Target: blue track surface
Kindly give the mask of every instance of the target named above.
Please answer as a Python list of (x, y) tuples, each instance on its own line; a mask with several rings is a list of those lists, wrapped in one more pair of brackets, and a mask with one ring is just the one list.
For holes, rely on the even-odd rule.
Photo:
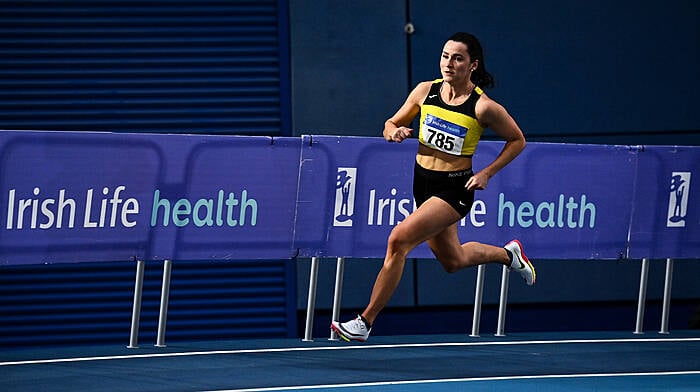
[(7, 391), (80, 391), (101, 390), (152, 391), (251, 390), (381, 391), (445, 391), (449, 390), (490, 391), (516, 390), (521, 391), (697, 391), (700, 384), (700, 331), (681, 331), (665, 335), (650, 333), (639, 335), (624, 332), (608, 333), (560, 333), (514, 334), (504, 337), (487, 336), (475, 338), (464, 335), (434, 335), (374, 337), (366, 344), (350, 344), (321, 340), (306, 342), (292, 339), (248, 340), (178, 344), (159, 349), (144, 345), (138, 349), (122, 347), (89, 347), (0, 351), (0, 389)]

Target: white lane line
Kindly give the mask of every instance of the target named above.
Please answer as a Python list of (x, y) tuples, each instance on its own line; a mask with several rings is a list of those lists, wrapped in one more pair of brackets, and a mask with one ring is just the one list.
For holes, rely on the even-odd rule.
[(396, 385), (452, 383), (479, 381), (501, 381), (516, 380), (539, 379), (591, 378), (602, 377), (660, 376), (700, 375), (700, 371), (669, 371), (665, 372), (620, 373), (599, 373), (577, 374), (543, 375), (508, 376), (488, 377), (460, 378), (397, 381), (375, 382), (348, 384), (311, 385), (307, 386), (258, 388), (248, 389), (237, 389), (209, 391), (210, 392), (256, 392), (279, 391), (311, 390), (317, 389), (366, 387)]
[(669, 342), (700, 342), (700, 337), (697, 338), (641, 338), (619, 339), (580, 339), (556, 340), (508, 341), (473, 342), (411, 343), (406, 344), (348, 345), (313, 347), (299, 347), (223, 350), (180, 352), (122, 355), (63, 358), (11, 361), (0, 362), (0, 366), (7, 366), (62, 363), (116, 360), (180, 357), (212, 355), (259, 354), (270, 353), (346, 350), (375, 349), (422, 348), (443, 347), (503, 346), (538, 345), (561, 344), (586, 344), (609, 343), (646, 343)]

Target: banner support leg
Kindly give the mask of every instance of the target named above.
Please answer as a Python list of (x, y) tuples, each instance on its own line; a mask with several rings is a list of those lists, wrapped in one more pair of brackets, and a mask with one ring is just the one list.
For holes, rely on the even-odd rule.
[(312, 342), (313, 322), (315, 309), (318, 272), (319, 257), (312, 257), (311, 262), (311, 267), (309, 281), (309, 285), (307, 305), (307, 313), (306, 318), (305, 333), (303, 341)]
[(504, 336), (506, 309), (508, 292), (509, 280), (509, 268), (505, 264), (502, 268), (501, 286), (499, 306), (499, 310), (497, 331), (495, 336)]
[[(337, 257), (335, 285), (333, 306), (332, 321), (339, 321), (341, 304), (342, 294), (343, 281), (344, 269), (344, 265), (345, 259), (342, 257)], [(337, 333), (331, 329), (331, 332), (329, 340), (332, 341), (337, 341), (338, 337)]]
[(638, 300), (637, 313), (636, 326), (634, 334), (643, 334), (643, 327), (645, 307), (646, 296), (648, 276), (649, 264), (649, 259), (645, 257), (642, 261), (640, 276), (640, 282)]
[(142, 297), (145, 266), (145, 260), (137, 260), (137, 266), (135, 283), (133, 304), (130, 337), (128, 348), (138, 348), (138, 338), (140, 318)]
[(674, 262), (672, 258), (668, 258), (666, 262), (665, 282), (664, 287), (664, 292), (662, 314), (662, 318), (661, 327), (659, 333), (662, 334), (669, 334), (669, 321), (670, 305), (672, 284), (673, 272), (673, 266)]
[(165, 333), (168, 307), (172, 265), (172, 260), (164, 260), (163, 275), (159, 316), (157, 337), (157, 341), (154, 347), (166, 347), (165, 342)]
[(483, 299), (483, 290), (485, 270), (485, 264), (482, 264), (477, 267), (477, 275), (475, 292), (474, 307), (472, 326), (471, 337), (479, 337), (480, 325), (481, 311)]

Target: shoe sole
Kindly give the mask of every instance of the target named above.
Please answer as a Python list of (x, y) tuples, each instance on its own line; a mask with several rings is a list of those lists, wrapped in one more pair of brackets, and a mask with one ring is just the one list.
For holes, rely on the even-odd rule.
[(515, 242), (518, 246), (519, 253), (522, 258), (522, 259), (529, 267), (532, 272), (533, 279), (531, 284), (527, 284), (531, 286), (535, 284), (536, 280), (536, 272), (533, 264), (532, 264), (524, 253), (522, 244), (519, 240), (515, 239), (514, 240), (510, 242)]
[(334, 324), (332, 322), (331, 327), (331, 329), (343, 340), (347, 342), (355, 341), (358, 342), (364, 342), (367, 340), (362, 338), (350, 337), (346, 336), (342, 330)]

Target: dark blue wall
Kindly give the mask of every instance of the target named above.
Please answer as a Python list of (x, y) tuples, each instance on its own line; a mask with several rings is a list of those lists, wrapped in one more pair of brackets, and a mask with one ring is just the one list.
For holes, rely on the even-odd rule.
[[(126, 345), (129, 341), (130, 324), (134, 293), (136, 263), (132, 261), (117, 262), (10, 266), (0, 265), (0, 343), (3, 347), (14, 346), (100, 344), (113, 344)], [(289, 261), (239, 261), (223, 262), (178, 260), (173, 262), (171, 279), (166, 340), (170, 343), (197, 340), (281, 336), (296, 337), (296, 308), (295, 265)], [(157, 328), (163, 271), (163, 261), (147, 261), (145, 266), (144, 285), (138, 341), (142, 347), (155, 344)]]
[(293, 129), (295, 135), (306, 134), (380, 135), (388, 112), (399, 107), (407, 92), (407, 43), (403, 31), (405, 7), (402, 1), (382, 2), (367, 0), (344, 2), (339, 1), (321, 2), (310, 0), (300, 0), (293, 3), (290, 8), (290, 32), (291, 40)]
[(0, 1), (0, 129), (137, 132), (262, 134), (269, 135), (290, 135), (288, 23), (287, 2), (282, 0), (260, 0), (253, 2), (206, 0), (172, 0), (168, 1), (124, 0), (117, 2), (98, 2), (86, 0), (59, 1)]
[[(439, 54), (445, 39), (455, 31), (470, 31), (479, 36), (485, 48), (487, 68), (496, 78), (497, 86), (488, 94), (505, 105), (517, 120), (530, 140), (620, 144), (700, 144), (700, 118), (694, 113), (700, 97), (698, 49), (698, 18), (700, 11), (695, 3), (687, 0), (673, 0), (662, 3), (623, 1), (583, 1), (557, 2), (541, 1), (448, 1), (439, 3), (423, 0), (408, 0), (406, 4), (362, 1), (319, 6), (309, 1), (295, 2), (290, 9), (291, 23), (293, 79), (293, 125), (295, 134), (313, 132), (379, 136), (384, 122), (402, 103), (408, 91), (419, 81), (439, 77)], [(407, 38), (403, 31), (407, 10), (416, 31)]]
[[(417, 29), (412, 48), (415, 81), (430, 77), (437, 72), (437, 55), (446, 36), (456, 29), (472, 31), (483, 40), (489, 70), (496, 76), (497, 86), (490, 95), (507, 106), (529, 137), (554, 137), (558, 140), (596, 141), (608, 142), (611, 135), (627, 136), (616, 140), (632, 144), (680, 144), (699, 142), (700, 120), (694, 110), (700, 99), (700, 88), (698, 48), (698, 18), (700, 11), (696, 2), (673, 0), (662, 3), (630, 1), (579, 1), (557, 2), (536, 0), (527, 2), (507, 1), (496, 4), (487, 1), (451, 2), (448, 13), (427, 1), (411, 1), (411, 9)], [(426, 53), (434, 53), (432, 64), (426, 61)], [(688, 135), (682, 131), (695, 131)], [(661, 132), (667, 136), (656, 137)]]

